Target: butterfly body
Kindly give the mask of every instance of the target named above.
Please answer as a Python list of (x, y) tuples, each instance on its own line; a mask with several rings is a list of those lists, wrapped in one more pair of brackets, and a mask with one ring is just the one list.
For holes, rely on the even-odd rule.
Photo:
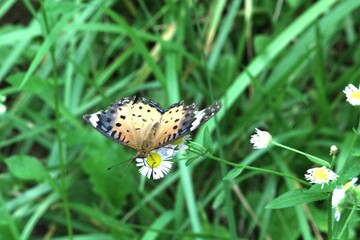
[(218, 112), (222, 106), (220, 102), (216, 102), (208, 108), (198, 111), (195, 104), (186, 105), (182, 102), (176, 103), (164, 111), (159, 104), (153, 101), (143, 97), (127, 97), (111, 104), (106, 110), (102, 110), (92, 114), (84, 115), (84, 119), (92, 125), (96, 129), (103, 134), (121, 144), (137, 150), (137, 157), (145, 157), (153, 150), (167, 145), (194, 130), (208, 120)]

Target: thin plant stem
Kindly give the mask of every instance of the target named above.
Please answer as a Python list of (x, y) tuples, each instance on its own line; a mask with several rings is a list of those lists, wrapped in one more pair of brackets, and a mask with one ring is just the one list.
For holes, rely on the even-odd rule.
[(358, 125), (355, 133), (349, 148), (348, 153), (348, 157), (352, 156), (351, 155), (352, 150), (354, 147), (355, 143), (357, 140), (358, 136), (360, 132), (360, 115), (358, 118)]
[(339, 235), (338, 239), (342, 239), (342, 236), (347, 228), (351, 218), (355, 211), (356, 207), (357, 204), (354, 204), (349, 215), (348, 216), (343, 226), (342, 227), (341, 231)]
[[(348, 152), (348, 157), (352, 156), (351, 155), (352, 150), (354, 147), (356, 141), (357, 141), (359, 133), (360, 133), (360, 115), (358, 118), (358, 125), (351, 143)], [(339, 238), (340, 240), (345, 230), (346, 229), (351, 218), (351, 217), (355, 211), (357, 204), (354, 204), (350, 213), (346, 220), (346, 221), (342, 227), (342, 229), (339, 235)], [(329, 222), (328, 225), (330, 224)], [(329, 239), (331, 239), (330, 237)], [(330, 222), (330, 219), (329, 220)]]
[(330, 240), (332, 239), (333, 231), (333, 219), (332, 215), (333, 217), (332, 210), (332, 193), (330, 193), (328, 199), (327, 207), (328, 217), (328, 239)]
[(333, 169), (336, 161), (336, 154), (333, 154), (331, 162), (331, 169)]
[[(63, 151), (62, 134), (60, 122), (60, 104), (59, 87), (57, 70), (55, 56), (55, 52), (53, 44), (50, 49), (50, 57), (53, 67), (54, 89), (54, 98), (55, 114), (56, 136), (58, 144), (59, 152), (59, 159), (61, 171), (61, 182), (62, 188), (61, 195), (63, 199), (64, 209), (66, 220), (67, 230), (69, 239), (72, 240), (73, 238), (73, 232), (71, 220), (70, 209), (66, 189), (66, 185), (65, 174), (66, 176), (65, 164), (63, 155)], [(44, 9), (44, 3), (45, 2), (41, 1), (41, 11), (43, 18), (46, 32), (45, 34), (49, 33), (50, 29), (46, 13)]]
[(317, 157), (298, 150), (287, 146), (279, 143), (275, 141), (271, 141), (271, 144), (278, 146), (283, 148), (297, 153), (306, 157), (310, 160), (324, 166), (330, 167), (331, 166), (328, 162), (321, 159)]
[(233, 163), (217, 157), (209, 153), (207, 153), (206, 156), (211, 159), (221, 162), (234, 167), (242, 168), (255, 171), (272, 174), (275, 175), (284, 177), (295, 180), (309, 186), (311, 186), (312, 185), (303, 180), (290, 175), (275, 171), (266, 169), (260, 168), (244, 165)]

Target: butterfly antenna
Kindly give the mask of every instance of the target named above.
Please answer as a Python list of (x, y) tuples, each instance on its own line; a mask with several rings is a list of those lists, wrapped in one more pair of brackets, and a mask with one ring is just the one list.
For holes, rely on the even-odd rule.
[(121, 162), (115, 164), (107, 168), (107, 170), (109, 170), (113, 169), (113, 168), (118, 166), (124, 163), (128, 163), (127, 164), (124, 170), (128, 169), (128, 168), (130, 164), (135, 158), (136, 157), (133, 157), (128, 160)]
[(151, 154), (149, 155), (153, 160), (153, 164), (149, 167), (151, 167), (151, 172), (153, 180), (154, 178), (154, 169), (153, 171), (154, 167), (152, 166), (154, 166), (156, 162), (155, 161), (155, 160)]

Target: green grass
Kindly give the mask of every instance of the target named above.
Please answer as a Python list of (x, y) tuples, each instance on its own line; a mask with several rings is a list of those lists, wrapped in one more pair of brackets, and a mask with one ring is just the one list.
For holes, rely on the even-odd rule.
[[(346, 102), (343, 90), (350, 82), (357, 87), (360, 82), (359, 19), (360, 2), (352, 0), (220, 1), (55, 1), (0, 1), (0, 95), (5, 97), (6, 112), (0, 115), (0, 239), (256, 239), (356, 239), (358, 212), (352, 203), (344, 209), (339, 222), (334, 221), (329, 198), (331, 191), (360, 174), (358, 130), (359, 109)], [(107, 108), (113, 101), (132, 95), (143, 96), (158, 102), (165, 108), (176, 102), (195, 103), (202, 109), (218, 99), (224, 104), (221, 111), (192, 136), (194, 142), (206, 146), (191, 145), (198, 154), (190, 153), (185, 157), (178, 157), (171, 172), (161, 181), (143, 179), (133, 161), (128, 167), (126, 162), (136, 153), (106, 138), (84, 122), (82, 115)], [(307, 169), (320, 166), (317, 157), (331, 164), (333, 160), (329, 154), (330, 145), (336, 145), (340, 150), (331, 166), (340, 177), (336, 182), (321, 189), (303, 181)], [(273, 145), (267, 149), (253, 150), (249, 140), (255, 128), (269, 131), (276, 142), (301, 151), (304, 155)], [(107, 167), (126, 161), (108, 172)]]

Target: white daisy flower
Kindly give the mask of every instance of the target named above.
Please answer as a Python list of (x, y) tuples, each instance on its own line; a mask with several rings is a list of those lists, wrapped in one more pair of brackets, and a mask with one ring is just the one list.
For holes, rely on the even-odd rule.
[(346, 99), (351, 105), (356, 106), (360, 105), (360, 89), (356, 88), (353, 84), (349, 84), (348, 87), (347, 85), (343, 91), (345, 94), (347, 99)]
[(272, 137), (268, 132), (264, 131), (262, 131), (256, 128), (256, 134), (252, 135), (250, 141), (251, 144), (253, 144), (253, 148), (255, 149), (259, 149), (266, 148), (271, 141)]
[(344, 185), (339, 188), (334, 189), (334, 190), (332, 194), (332, 208), (336, 208), (335, 209), (334, 217), (336, 221), (339, 221), (340, 219), (341, 213), (341, 209), (340, 204), (342, 203), (346, 196), (346, 191), (353, 186), (354, 186), (358, 179), (359, 178), (353, 178), (352, 180), (348, 182)]
[(309, 181), (310, 183), (321, 184), (322, 184), (321, 188), (322, 190), (325, 183), (327, 184), (331, 181), (333, 181), (337, 179), (338, 175), (336, 174), (331, 170), (323, 166), (324, 167), (318, 168), (307, 169), (307, 174), (305, 174), (305, 179)]
[(148, 179), (153, 178), (151, 179), (157, 180), (162, 178), (171, 170), (173, 162), (173, 161), (170, 160), (175, 156), (176, 152), (172, 146), (169, 145), (164, 147), (154, 150), (148, 154), (149, 155), (145, 158), (136, 158), (136, 166), (140, 167), (139, 171), (142, 175), (147, 177)]
[(191, 136), (190, 135), (186, 135), (182, 137), (171, 143), (171, 145), (175, 147), (175, 150), (179, 151), (180, 154), (184, 154), (188, 148), (187, 143), (187, 142), (191, 140)]

